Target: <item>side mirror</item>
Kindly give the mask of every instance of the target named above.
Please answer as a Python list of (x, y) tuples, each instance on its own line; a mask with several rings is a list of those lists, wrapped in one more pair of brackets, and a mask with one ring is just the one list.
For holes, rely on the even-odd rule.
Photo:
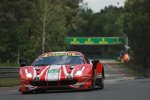
[(27, 60), (20, 60), (19, 63), (20, 67), (23, 67), (27, 65)]
[(99, 60), (93, 60), (92, 62), (94, 70), (95, 68), (96, 70), (97, 65), (99, 62)]

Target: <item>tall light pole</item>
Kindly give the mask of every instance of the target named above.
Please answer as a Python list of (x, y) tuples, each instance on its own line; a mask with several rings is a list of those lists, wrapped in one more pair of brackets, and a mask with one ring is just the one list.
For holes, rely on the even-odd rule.
[(47, 0), (43, 0), (45, 1), (44, 6), (44, 13), (43, 20), (43, 24), (42, 37), (42, 53), (46, 52), (45, 51), (45, 42), (46, 28), (46, 22), (47, 8)]
[(126, 43), (125, 41), (125, 46), (124, 46), (126, 50), (126, 52), (127, 54), (129, 49), (130, 49), (128, 41), (128, 37), (125, 33), (124, 35), (125, 39)]

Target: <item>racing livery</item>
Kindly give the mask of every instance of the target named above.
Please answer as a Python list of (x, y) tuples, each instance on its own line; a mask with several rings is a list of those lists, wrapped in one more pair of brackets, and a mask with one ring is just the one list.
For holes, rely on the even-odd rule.
[(104, 70), (103, 66), (100, 62), (99, 60), (95, 61), (93, 60), (91, 61), (87, 60), (83, 54), (79, 52), (71, 51), (67, 51), (69, 52), (53, 52), (45, 53), (41, 55), (29, 66), (21, 65), (20, 72), (19, 71), (20, 83), (20, 90), (23, 94), (42, 89), (46, 90), (48, 89), (65, 88), (69, 88), (82, 90), (98, 88), (103, 89), (104, 87)]

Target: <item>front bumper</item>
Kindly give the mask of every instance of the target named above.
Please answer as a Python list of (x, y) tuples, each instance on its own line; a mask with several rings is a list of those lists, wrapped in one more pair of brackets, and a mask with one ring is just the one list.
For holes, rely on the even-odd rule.
[(31, 91), (43, 89), (48, 90), (56, 90), (54, 89), (59, 90), (57, 89), (61, 90), (68, 89), (66, 90), (70, 89), (83, 90), (91, 89), (92, 84), (91, 81), (91, 80), (86, 81), (82, 82), (78, 82), (77, 80), (65, 80), (63, 81), (47, 81), (49, 82), (45, 81), (30, 81), (29, 84), (23, 84), (25, 83), (20, 84), (20, 91), (22, 92)]
[(48, 87), (57, 86), (61, 86), (72, 85), (77, 83), (77, 80), (64, 80), (62, 81), (30, 81), (30, 84), (33, 86), (50, 86)]

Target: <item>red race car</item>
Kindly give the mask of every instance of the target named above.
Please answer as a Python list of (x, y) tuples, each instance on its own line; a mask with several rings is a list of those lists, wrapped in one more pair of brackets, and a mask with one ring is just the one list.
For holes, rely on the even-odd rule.
[(29, 93), (30, 93), (37, 90), (41, 90), (58, 89), (64, 88), (68, 89), (69, 88), (82, 90), (91, 89), (97, 88), (102, 89), (104, 88), (104, 70), (103, 66), (100, 62), (99, 60), (95, 61), (94, 60), (92, 61), (87, 60), (83, 54), (79, 52), (71, 51), (67, 51), (69, 52), (53, 52), (45, 53), (39, 56), (31, 65), (32, 66), (26, 66), (25, 64), (21, 64), (20, 73), (19, 71), (20, 81), (20, 91), (22, 94)]

